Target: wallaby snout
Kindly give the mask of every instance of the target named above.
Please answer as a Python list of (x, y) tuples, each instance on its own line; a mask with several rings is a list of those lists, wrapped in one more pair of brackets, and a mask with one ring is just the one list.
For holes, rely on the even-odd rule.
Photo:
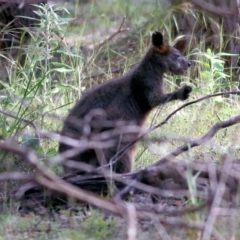
[(181, 66), (179, 67), (181, 67), (185, 70), (189, 70), (187, 69), (191, 67), (191, 63), (188, 59), (183, 56), (182, 56), (180, 60)]

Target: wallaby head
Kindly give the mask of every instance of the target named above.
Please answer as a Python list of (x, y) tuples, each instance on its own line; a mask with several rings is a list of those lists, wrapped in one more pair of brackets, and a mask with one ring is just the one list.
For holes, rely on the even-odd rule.
[(154, 57), (154, 61), (159, 64), (164, 72), (168, 72), (172, 73), (176, 75), (182, 75), (191, 65), (191, 64), (176, 48), (172, 47), (168, 44), (163, 42), (163, 35), (161, 32), (157, 31), (152, 34), (152, 44), (151, 53), (152, 53)]

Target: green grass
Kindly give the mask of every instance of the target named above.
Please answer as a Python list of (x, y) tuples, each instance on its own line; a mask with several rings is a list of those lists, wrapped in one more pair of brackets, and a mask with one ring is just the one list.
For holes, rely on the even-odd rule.
[[(70, 9), (70, 15), (66, 12), (58, 12), (61, 17), (57, 16), (51, 7), (41, 7), (45, 15), (41, 23), (41, 29), (32, 32), (33, 40), (24, 49), (26, 56), (24, 64), (20, 65), (16, 60), (2, 54), (0, 60), (7, 64), (7, 71), (0, 78), (1, 91), (0, 89), (1, 110), (32, 121), (40, 128), (49, 131), (59, 131), (62, 125), (62, 121), (77, 99), (79, 99), (84, 91), (97, 84), (127, 72), (146, 52), (150, 43), (150, 31), (154, 31), (165, 27), (172, 43), (176, 40), (171, 38), (174, 22), (172, 16), (173, 8), (162, 11), (158, 1), (135, 1), (131, 5), (128, 0), (120, 1), (100, 1), (76, 2), (72, 4), (66, 2), (64, 6)], [(86, 215), (81, 212), (71, 215), (68, 210), (55, 216), (38, 216), (31, 214), (22, 216), (16, 211), (11, 214), (6, 206), (5, 212), (0, 219), (0, 239), (126, 239), (127, 224), (124, 219), (109, 217), (105, 219), (103, 213), (95, 209)], [(192, 139), (198, 138), (205, 134), (214, 123), (225, 120), (239, 113), (240, 107), (238, 96), (229, 96), (210, 99), (187, 107), (180, 111), (163, 126), (153, 132), (149, 136), (164, 139), (164, 143), (153, 142), (149, 147), (141, 143), (136, 159), (136, 169), (142, 168), (156, 161), (177, 147)], [(195, 63), (191, 71), (184, 77), (166, 76), (166, 91), (171, 91), (184, 84), (190, 82), (194, 88), (189, 101), (196, 99), (213, 92), (236, 88), (237, 83), (232, 81), (231, 71), (225, 68), (223, 53), (219, 53), (214, 49), (205, 49), (203, 44), (199, 44), (197, 48), (187, 52), (187, 56), (194, 58)], [(239, 158), (239, 148), (238, 125), (220, 131), (208, 144), (192, 149), (188, 154), (183, 154), (176, 160), (207, 161), (219, 162), (222, 154), (227, 153), (234, 157)], [(35, 141), (35, 134), (33, 128), (20, 120), (1, 114), (0, 119), (0, 131), (2, 139), (11, 138), (20, 143), (30, 145), (36, 149), (44, 162), (45, 156), (54, 156), (57, 152), (57, 141), (42, 139), (40, 143)], [(16, 170), (31, 171), (24, 168), (24, 162), (11, 154), (1, 153), (0, 172)], [(156, 225), (152, 222), (139, 222), (137, 239), (159, 239), (159, 234)], [(125, 26), (130, 30), (120, 34), (110, 42), (102, 47), (98, 53), (94, 53), (94, 46), (112, 34), (119, 26), (124, 16), (126, 16)], [(184, 103), (177, 102), (161, 107), (156, 117), (153, 113), (149, 123), (156, 124), (160, 122), (169, 114)], [(173, 239), (196, 239), (197, 233), (192, 230), (179, 229), (171, 232)], [(13, 182), (0, 185), (0, 192), (4, 195), (8, 189), (12, 189), (21, 183)], [(73, 44), (77, 48), (83, 45), (87, 51), (87, 55), (71, 53), (70, 48)], [(67, 18), (78, 17), (77, 24), (67, 25)], [(53, 166), (54, 172), (61, 173), (60, 166)], [(111, 69), (123, 68), (117, 73), (112, 73)], [(95, 56), (95, 61), (88, 63), (91, 56)], [(90, 77), (98, 73), (104, 73), (96, 77)], [(195, 218), (187, 214), (186, 219)], [(222, 232), (227, 233), (226, 228), (222, 227)], [(199, 217), (204, 222), (204, 214)], [(65, 36), (61, 42), (59, 36)]]

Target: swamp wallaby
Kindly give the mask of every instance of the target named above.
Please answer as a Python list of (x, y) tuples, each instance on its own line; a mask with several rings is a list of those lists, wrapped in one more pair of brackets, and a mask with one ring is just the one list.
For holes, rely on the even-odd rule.
[[(88, 116), (93, 112), (101, 111), (105, 113), (105, 120), (114, 122), (121, 120), (134, 123), (138, 126), (142, 126), (151, 110), (160, 105), (175, 100), (184, 100), (188, 98), (192, 88), (187, 85), (176, 91), (171, 93), (164, 93), (163, 88), (163, 80), (164, 74), (169, 72), (178, 75), (182, 75), (190, 67), (191, 63), (176, 49), (163, 42), (163, 36), (161, 32), (156, 32), (152, 34), (152, 45), (137, 67), (128, 73), (118, 78), (103, 83), (87, 92), (75, 105), (65, 120), (62, 131), (62, 135), (71, 136), (77, 139), (85, 136), (84, 123), (87, 118), (99, 120), (90, 126), (90, 132), (96, 133), (106, 131), (114, 128), (104, 126), (103, 121), (101, 122), (99, 117)], [(106, 163), (112, 163), (112, 159), (118, 152), (121, 149), (139, 135), (137, 134), (129, 134), (130, 138), (125, 137), (125, 141), (120, 134), (114, 137), (114, 144), (106, 148), (97, 147), (91, 148), (73, 156), (71, 160), (84, 162), (98, 167)], [(134, 158), (133, 154), (136, 144), (133, 144), (125, 153), (120, 156), (117, 161), (113, 161), (113, 170), (118, 173), (125, 173), (133, 170), (133, 166)], [(59, 153), (61, 153), (72, 148), (72, 147), (64, 143), (60, 143), (59, 148)]]

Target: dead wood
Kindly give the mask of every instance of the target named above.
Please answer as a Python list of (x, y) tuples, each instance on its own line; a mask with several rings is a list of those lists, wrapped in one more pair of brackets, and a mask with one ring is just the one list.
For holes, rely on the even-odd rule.
[[(16, 194), (24, 204), (29, 201), (35, 205), (37, 202), (43, 206), (52, 205), (66, 205), (67, 201), (68, 191), (62, 190), (56, 187), (52, 182), (56, 181), (62, 184), (63, 188), (73, 186), (75, 190), (83, 191), (84, 194), (92, 196), (91, 192), (105, 195), (109, 193), (109, 186), (106, 179), (111, 179), (115, 184), (119, 191), (114, 198), (115, 200), (124, 198), (128, 194), (132, 194), (142, 192), (146, 192), (157, 198), (162, 197), (182, 195), (188, 196), (188, 185), (186, 177), (186, 173), (190, 168), (194, 176), (200, 171), (199, 176), (197, 181), (198, 197), (210, 199), (213, 197), (216, 191), (210, 188), (211, 184), (219, 185), (221, 181), (221, 177), (225, 169), (225, 165), (219, 166), (212, 164), (196, 163), (192, 164), (185, 162), (173, 162), (175, 158), (183, 152), (188, 150), (192, 147), (199, 146), (212, 138), (218, 130), (236, 124), (240, 122), (240, 114), (226, 121), (217, 123), (201, 138), (192, 141), (187, 144), (180, 147), (154, 164), (140, 171), (128, 174), (112, 174), (106, 169), (103, 176), (100, 175), (100, 170), (96, 170), (97, 175), (83, 176), (79, 176), (78, 173), (67, 176), (62, 179), (53, 175), (53, 173), (48, 173), (48, 169), (38, 165), (36, 161), (37, 157), (27, 150), (14, 146), (14, 148), (8, 144), (0, 143), (0, 149), (7, 151), (12, 151), (19, 154), (30, 162), (38, 172), (33, 178), (34, 182), (43, 186), (44, 188), (36, 186), (27, 190), (23, 195), (19, 196), (19, 192)], [(225, 181), (226, 192), (222, 193), (225, 199), (232, 202), (237, 191), (238, 183), (240, 178), (237, 173), (240, 171), (239, 160), (232, 161), (232, 164), (228, 171), (228, 175)], [(95, 205), (94, 201), (88, 199), (88, 197), (80, 197), (80, 200)], [(212, 177), (213, 171), (217, 176)], [(22, 192), (21, 188), (19, 191)], [(215, 182), (210, 182), (215, 180)]]
[[(56, 199), (62, 196), (66, 196), (74, 198), (78, 200), (86, 202), (108, 211), (113, 214), (120, 216), (127, 219), (129, 228), (132, 227), (131, 228), (135, 229), (136, 219), (147, 220), (152, 220), (161, 222), (170, 225), (177, 227), (191, 228), (203, 231), (205, 227), (205, 223), (190, 222), (173, 217), (169, 218), (160, 215), (155, 212), (147, 211), (140, 209), (136, 209), (132, 203), (126, 203), (119, 200), (110, 201), (93, 193), (85, 191), (70, 184), (53, 174), (50, 170), (43, 166), (38, 163), (38, 157), (33, 151), (13, 143), (10, 145), (5, 142), (0, 144), (0, 149), (6, 151), (10, 151), (20, 155), (28, 161), (31, 165), (35, 167), (36, 171), (32, 176), (34, 181), (38, 184), (47, 189), (47, 194), (43, 194), (43, 188), (40, 195), (44, 200), (43, 196), (47, 197), (51, 195), (51, 199), (55, 198)], [(37, 206), (42, 206), (39, 203), (38, 199), (30, 195), (25, 194), (25, 198), (21, 198), (22, 202), (22, 207), (27, 207), (31, 209), (36, 209)], [(217, 239), (223, 239), (219, 233), (213, 228), (210, 234)], [(132, 237), (130, 229), (127, 234)], [(36, 192), (40, 189), (35, 189)], [(29, 203), (28, 206), (24, 204)]]
[[(191, 228), (206, 232), (207, 236), (213, 236), (217, 239), (223, 239), (213, 227), (214, 220), (213, 215), (209, 215), (210, 228), (206, 229), (206, 224), (185, 221), (181, 219), (177, 218), (161, 216), (163, 214), (178, 215), (200, 210), (210, 204), (213, 212), (219, 209), (219, 200), (213, 204), (211, 200), (224, 198), (225, 190), (219, 187), (223, 185), (225, 189), (229, 189), (232, 193), (236, 192), (237, 184), (239, 180), (240, 161), (226, 158), (224, 166), (218, 166), (213, 164), (209, 166), (203, 163), (198, 163), (190, 164), (186, 162), (174, 163), (166, 158), (155, 165), (148, 167), (144, 170), (129, 174), (112, 174), (112, 178), (109, 171), (104, 172), (104, 177), (99, 175), (91, 176), (84, 176), (74, 175), (61, 178), (52, 173), (49, 169), (39, 164), (38, 157), (35, 152), (20, 145), (8, 142), (2, 142), (0, 145), (0, 150), (9, 151), (19, 155), (35, 168), (35, 173), (30, 175), (28, 180), (25, 175), (8, 174), (0, 176), (0, 181), (19, 178), (30, 181), (29, 188), (26, 184), (13, 195), (14, 199), (20, 201), (21, 208), (28, 211), (33, 210), (46, 209), (46, 207), (52, 207), (55, 209), (61, 206), (68, 206), (69, 198), (73, 198), (79, 201), (94, 205), (111, 213), (126, 218), (132, 229), (135, 229), (136, 219), (157, 221), (177, 227)], [(98, 194), (91, 192), (104, 193), (109, 193), (109, 189), (106, 183), (106, 177), (114, 181), (118, 189), (124, 192), (124, 195), (129, 192), (133, 194), (144, 192), (160, 197), (175, 196), (188, 195), (186, 178), (186, 174), (187, 169), (191, 169), (194, 174), (201, 170), (200, 178), (204, 180), (205, 185), (203, 187), (201, 181), (196, 181), (199, 188), (198, 197), (210, 199), (198, 208), (187, 208), (180, 211), (164, 212), (152, 209), (147, 209), (136, 207), (133, 203), (123, 202), (118, 193), (112, 200), (108, 200)], [(217, 124), (218, 128), (237, 123), (239, 115), (221, 124)], [(212, 179), (215, 186), (215, 191), (212, 191), (209, 186)], [(207, 189), (209, 194), (201, 195), (201, 188)], [(167, 183), (170, 178), (178, 187)], [(216, 177), (211, 176), (213, 172), (216, 172)], [(129, 228), (129, 236), (131, 236), (131, 232)], [(232, 197), (228, 200), (232, 201)], [(234, 165), (238, 166), (235, 169)]]
[[(197, 183), (198, 197), (211, 200), (215, 193), (216, 186), (220, 180), (224, 168), (220, 165), (196, 162), (192, 163), (184, 162), (175, 162), (176, 157), (194, 147), (204, 144), (211, 139), (219, 130), (240, 123), (240, 114), (225, 121), (217, 123), (202, 137), (191, 141), (173, 151), (151, 166), (136, 172), (125, 174), (115, 174), (104, 168), (95, 169), (90, 165), (82, 163), (77, 163), (73, 161), (63, 161), (66, 157), (65, 155), (71, 156), (77, 150), (85, 145), (92, 144), (99, 145), (102, 138), (106, 143), (100, 147), (108, 147), (111, 142), (111, 138), (107, 141), (108, 137), (114, 135), (114, 131), (101, 137), (95, 138), (96, 142), (84, 142), (66, 137), (61, 137), (61, 141), (66, 141), (75, 147), (72, 151), (63, 153), (47, 160), (52, 164), (61, 163), (69, 167), (73, 167), (77, 169), (76, 173), (63, 177), (62, 179), (58, 177), (57, 180), (70, 186), (76, 187), (87, 195), (91, 192), (100, 195), (108, 195), (110, 192), (109, 187), (114, 193), (114, 200), (124, 199), (127, 195), (145, 192), (153, 196), (153, 201), (161, 197), (178, 196), (189, 196), (188, 183), (186, 177), (186, 172), (190, 169), (193, 175), (198, 174)], [(6, 151), (20, 155), (24, 159), (35, 169), (37, 174), (26, 175), (21, 173), (3, 173), (0, 177), (0, 181), (17, 180), (27, 180), (31, 183), (23, 186), (15, 193), (14, 198), (20, 200), (22, 206), (35, 207), (37, 203), (42, 206), (50, 206), (67, 205), (68, 192), (54, 187), (56, 186), (49, 187), (50, 182), (55, 181), (56, 177), (53, 173), (49, 173), (49, 169), (38, 164), (39, 157), (32, 151), (19, 145), (14, 144), (12, 141), (6, 140), (0, 144), (0, 149)], [(232, 202), (237, 191), (240, 167), (239, 160), (234, 160), (226, 181), (226, 189), (224, 198)], [(143, 133), (143, 136), (166, 123), (173, 115), (185, 107), (215, 96), (230, 94), (237, 94), (240, 92), (226, 92), (206, 96), (194, 101), (185, 104), (167, 116), (164, 121)], [(59, 140), (59, 134), (42, 132), (35, 124), (20, 118), (24, 123), (32, 125), (39, 137), (44, 137)], [(123, 125), (116, 125), (116, 126), (125, 128), (125, 131), (139, 131), (139, 129), (132, 128), (127, 128)], [(96, 205), (86, 197), (80, 197), (79, 200)], [(79, 175), (77, 170), (83, 170), (90, 175)], [(5, 115), (14, 118), (16, 117), (10, 114)], [(49, 185), (46, 181), (50, 181)], [(109, 181), (112, 182), (109, 186)]]
[[(142, 170), (126, 174), (116, 174), (103, 167), (96, 169), (90, 165), (82, 163), (77, 163), (73, 161), (64, 161), (65, 157), (75, 153), (75, 151), (80, 151), (89, 144), (95, 146), (108, 147), (111, 143), (111, 137), (123, 128), (130, 133), (141, 130), (133, 126), (126, 127), (124, 124), (117, 123), (115, 130), (102, 135), (93, 136), (90, 142), (83, 139), (78, 140), (67, 137), (63, 137), (55, 133), (47, 133), (42, 131), (33, 123), (24, 119), (20, 119), (11, 114), (6, 114), (6, 116), (18, 119), (24, 123), (32, 126), (39, 138), (46, 138), (64, 141), (72, 144), (75, 149), (47, 159), (49, 164), (54, 164), (61, 163), (66, 166), (75, 168), (76, 172), (70, 175), (63, 177), (56, 176), (49, 168), (40, 164), (40, 157), (34, 151), (23, 146), (15, 143), (11, 140), (5, 140), (0, 143), (0, 149), (21, 156), (35, 171), (28, 175), (18, 172), (4, 173), (0, 175), (0, 181), (21, 180), (28, 182), (11, 195), (13, 201), (19, 201), (21, 211), (35, 211), (39, 213), (39, 209), (46, 211), (50, 209), (73, 206), (72, 198), (81, 203), (86, 203), (95, 206), (113, 214), (120, 216), (126, 219), (128, 223), (128, 239), (134, 239), (136, 231), (136, 223), (138, 219), (145, 220), (152, 220), (156, 223), (161, 225), (162, 223), (177, 227), (196, 229), (203, 232), (204, 239), (209, 239), (211, 235), (216, 239), (224, 239), (213, 227), (216, 219), (216, 212), (221, 213), (222, 211), (220, 204), (222, 201), (226, 201), (234, 206), (240, 177), (240, 160), (234, 159), (227, 154), (222, 156), (223, 165), (199, 162), (190, 163), (186, 161), (175, 161), (177, 157), (193, 148), (204, 144), (213, 138), (219, 130), (238, 124), (240, 121), (240, 115), (235, 116), (225, 121), (219, 122), (213, 125), (202, 137), (192, 140), (168, 154), (153, 165), (149, 166)], [(150, 208), (139, 207), (135, 203), (131, 203), (124, 198), (129, 195), (146, 194), (152, 196), (152, 201), (157, 202), (160, 198), (173, 197), (192, 196), (188, 186), (189, 182), (187, 175), (190, 171), (196, 178), (196, 192), (194, 196), (203, 200), (203, 204), (196, 207), (184, 207), (174, 210), (160, 210), (155, 207)], [(142, 130), (142, 135), (140, 139), (146, 139), (146, 134), (167, 123), (172, 116), (185, 107), (216, 96), (230, 94), (239, 94), (239, 92), (226, 92), (207, 96), (185, 104), (170, 114), (160, 123), (147, 130)], [(192, 212), (200, 211), (207, 207), (210, 209), (207, 219), (208, 224), (197, 222), (191, 222), (175, 217)], [(78, 170), (83, 170), (89, 174), (84, 175), (79, 175)], [(112, 199), (106, 199), (106, 194)], [(162, 216), (163, 214), (171, 217)]]

